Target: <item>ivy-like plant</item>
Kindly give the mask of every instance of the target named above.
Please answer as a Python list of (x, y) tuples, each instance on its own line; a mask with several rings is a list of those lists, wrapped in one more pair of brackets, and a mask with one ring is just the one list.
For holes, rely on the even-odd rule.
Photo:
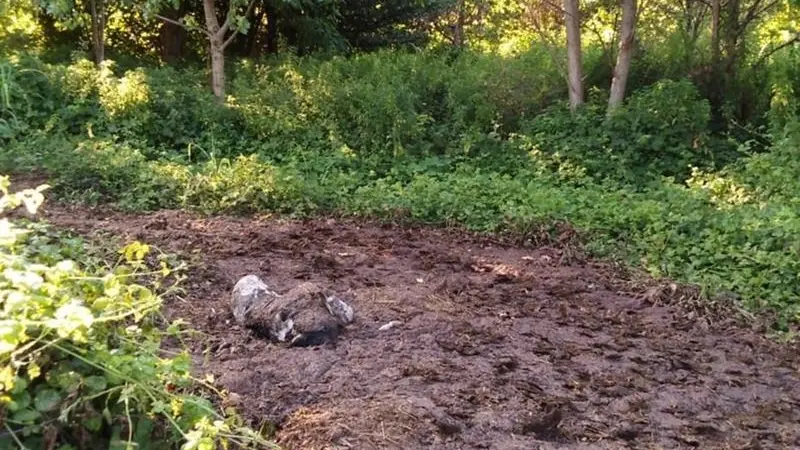
[[(47, 449), (152, 448), (212, 449), (231, 445), (263, 448), (271, 446), (260, 434), (244, 426), (233, 410), (219, 414), (209, 400), (198, 395), (200, 391), (225, 396), (211, 385), (213, 380), (198, 380), (191, 375), (191, 360), (186, 351), (168, 352), (161, 345), (162, 338), (186, 333), (180, 323), (167, 323), (160, 314), (163, 280), (183, 267), (171, 267), (165, 255), (153, 256), (149, 246), (136, 241), (121, 249), (118, 264), (101, 269), (82, 267), (79, 251), (77, 261), (63, 258), (67, 245), (59, 246), (59, 239), (41, 238), (48, 228), (17, 225), (8, 217), (0, 219), (0, 425), (0, 448)], [(0, 213), (23, 206), (33, 215), (43, 200), (43, 187), (10, 195), (8, 177), (0, 177)]]

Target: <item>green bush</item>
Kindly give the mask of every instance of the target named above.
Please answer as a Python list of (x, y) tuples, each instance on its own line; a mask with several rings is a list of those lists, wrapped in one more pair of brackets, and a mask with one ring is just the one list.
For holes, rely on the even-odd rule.
[(596, 178), (639, 183), (658, 176), (685, 178), (690, 174), (690, 167), (711, 160), (704, 152), (708, 139), (707, 127), (710, 117), (708, 101), (699, 98), (696, 90), (691, 83), (684, 81), (679, 82), (666, 80), (632, 94), (624, 106), (610, 117), (606, 117), (605, 104), (592, 103), (573, 115), (565, 107), (559, 107), (530, 121), (523, 129), (525, 148), (563, 157), (586, 169), (588, 174)]
[[(42, 105), (30, 102), (30, 120), (0, 147), (0, 168), (11, 170), (43, 168), (51, 175), (58, 196), (70, 200), (113, 203), (130, 210), (184, 208), (209, 213), (248, 213), (271, 211), (301, 216), (323, 212), (409, 219), (436, 224), (459, 224), (478, 231), (511, 231), (521, 234), (567, 220), (582, 230), (593, 253), (623, 257), (657, 274), (701, 284), (710, 291), (736, 290), (748, 307), (780, 310), (782, 321), (797, 319), (794, 252), (797, 198), (797, 133), (792, 129), (794, 70), (787, 64), (781, 79), (782, 94), (773, 97), (773, 149), (717, 169), (736, 155), (722, 136), (709, 135), (710, 107), (689, 81), (662, 80), (632, 92), (624, 106), (607, 117), (604, 96), (593, 90), (589, 103), (574, 114), (555, 102), (564, 95), (565, 84), (550, 54), (541, 46), (513, 58), (466, 52), (448, 59), (431, 52), (378, 52), (346, 58), (287, 57), (258, 62), (242, 60), (232, 65), (228, 106), (218, 105), (206, 90), (203, 71), (151, 68), (120, 71), (111, 63), (99, 70), (86, 60), (66, 65), (47, 65), (35, 60), (12, 63), (15, 70), (35, 67), (46, 77), (14, 77), (18, 94), (49, 100)], [(587, 54), (589, 68), (602, 66), (604, 55), (595, 46)], [(642, 58), (643, 65), (659, 66), (659, 53)], [(648, 73), (639, 72), (639, 83), (651, 83)]]
[(250, 213), (261, 211), (278, 211), (285, 210), (285, 204), (298, 199), (299, 180), (284, 171), (280, 171), (262, 161), (255, 154), (247, 157), (241, 156), (234, 159), (211, 160), (183, 175), (182, 194), (180, 195), (181, 205), (191, 209), (198, 209), (203, 212)]
[(291, 212), (315, 208), (302, 198), (307, 191), (296, 168), (288, 167), (276, 168), (257, 155), (222, 158), (212, 157), (203, 163), (193, 164), (148, 160), (137, 145), (105, 139), (90, 139), (74, 144), (68, 140), (62, 140), (43, 155), (43, 167), (52, 175), (54, 190), (62, 199), (95, 204), (113, 202), (128, 210), (153, 210), (167, 208), (186, 208), (208, 213), (227, 213), (244, 214), (267, 210)]
[[(261, 448), (269, 444), (255, 432), (242, 427), (236, 415), (226, 417), (216, 412), (210, 401), (198, 395), (200, 383), (191, 375), (191, 357), (184, 351), (164, 358), (160, 341), (165, 337), (177, 337), (185, 331), (179, 323), (166, 324), (159, 313), (162, 301), (163, 281), (177, 269), (166, 255), (151, 255), (148, 245), (134, 242), (122, 249), (120, 261), (112, 267), (88, 267), (80, 263), (93, 260), (83, 251), (80, 241), (65, 238), (39, 226), (21, 227), (4, 218), (0, 224), (0, 286), (3, 299), (0, 310), (0, 414), (4, 428), (0, 434), (0, 448), (99, 448), (164, 447), (183, 442), (182, 449), (199, 449), (234, 443)], [(1, 177), (0, 185), (2, 212), (22, 204), (33, 214), (42, 200), (41, 190), (28, 190), (18, 194), (8, 194), (8, 177)]]
[(411, 156), (472, 155), (485, 152), (485, 136), (491, 133), (506, 134), (514, 130), (523, 118), (533, 116), (563, 93), (563, 84), (549, 54), (540, 48), (515, 58), (467, 53), (452, 61), (427, 53), (376, 52), (347, 58), (337, 57), (326, 60), (310, 58), (300, 60), (292, 58), (266, 64), (244, 61), (238, 65), (231, 89), (235, 108), (243, 114), (249, 133), (257, 137), (259, 151), (270, 156), (311, 149), (326, 152), (345, 152), (380, 165), (382, 161)]
[[(67, 65), (49, 65), (28, 56), (16, 62), (0, 61), (0, 92), (10, 92), (7, 99), (0, 98), (0, 139), (15, 137), (26, 131), (34, 133), (43, 130), (74, 135), (105, 135), (120, 140), (140, 142), (147, 159), (163, 158), (204, 159), (212, 152), (216, 154), (235, 155), (243, 152), (242, 143), (247, 137), (241, 115), (236, 110), (221, 106), (206, 89), (202, 72), (188, 69), (181, 71), (168, 67), (160, 68), (141, 68), (119, 72), (114, 61), (108, 61), (98, 70), (92, 62), (82, 59)], [(20, 129), (12, 136), (6, 130), (13, 121)]]
[(521, 149), (508, 146), (503, 140), (510, 134), (528, 136), (524, 151), (537, 150), (586, 169), (590, 176), (638, 182), (654, 175), (687, 177), (690, 164), (701, 165), (710, 160), (707, 143), (708, 106), (688, 82), (663, 81), (633, 94), (624, 108), (607, 120), (602, 107), (595, 102), (575, 117), (559, 106), (541, 114), (564, 94), (564, 84), (549, 52), (540, 47), (515, 57), (464, 53), (451, 61), (432, 53), (379, 52), (346, 58), (283, 58), (260, 63), (244, 60), (234, 65), (230, 90), (232, 101), (229, 108), (219, 105), (208, 92), (203, 71), (165, 67), (119, 71), (110, 60), (99, 70), (86, 59), (65, 66), (47, 65), (31, 59), (15, 64), (16, 70), (37, 70), (44, 74), (38, 82), (25, 81), (20, 90), (39, 100), (32, 105), (37, 119), (23, 122), (31, 133), (42, 130), (80, 136), (99, 136), (136, 145), (147, 160), (197, 161), (256, 153), (278, 162), (309, 152), (354, 156), (354, 160), (383, 175), (409, 158), (440, 156), (464, 158), (499, 169), (515, 166)]
[(35, 67), (20, 67), (7, 59), (0, 58), (0, 144), (6, 143), (24, 134), (30, 130), (35, 129), (52, 113), (54, 106), (49, 83), (45, 74)]
[(306, 160), (291, 159), (279, 164), (254, 156), (189, 165), (145, 160), (134, 151), (120, 151), (118, 147), (99, 142), (95, 151), (71, 153), (74, 169), (59, 163), (51, 169), (59, 192), (112, 202), (133, 210), (175, 206), (210, 213), (278, 212), (301, 216), (324, 212), (372, 217), (401, 218), (432, 224), (460, 225), (481, 232), (510, 232), (521, 234), (567, 221), (582, 231), (588, 249), (595, 255), (619, 257), (649, 270), (652, 274), (699, 284), (712, 293), (730, 290), (739, 294), (743, 305), (754, 310), (768, 309), (779, 313), (780, 327), (800, 318), (800, 283), (795, 275), (800, 268), (795, 256), (800, 247), (800, 224), (793, 192), (784, 187), (782, 193), (759, 194), (747, 185), (715, 174), (696, 171), (686, 187), (666, 181), (636, 190), (611, 183), (596, 183), (567, 162), (532, 155), (528, 162), (507, 173), (442, 158), (390, 170), (384, 177), (342, 164), (327, 156), (308, 154)]

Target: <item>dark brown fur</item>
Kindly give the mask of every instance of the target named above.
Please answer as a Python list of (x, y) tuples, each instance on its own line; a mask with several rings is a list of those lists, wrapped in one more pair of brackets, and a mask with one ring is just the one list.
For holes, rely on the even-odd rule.
[[(247, 326), (260, 335), (279, 342), (287, 342), (292, 346), (304, 347), (335, 343), (342, 327), (326, 308), (324, 300), (325, 292), (321, 287), (313, 283), (303, 283), (268, 303), (252, 311), (247, 320)], [(287, 330), (287, 324), (290, 319), (293, 323), (291, 330)]]

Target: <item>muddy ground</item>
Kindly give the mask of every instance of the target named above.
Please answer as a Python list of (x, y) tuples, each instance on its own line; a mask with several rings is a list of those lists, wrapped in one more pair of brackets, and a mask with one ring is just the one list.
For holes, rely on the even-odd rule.
[[(240, 396), (239, 410), (254, 423), (270, 420), (278, 426), (277, 440), (285, 449), (519, 449), (556, 448), (800, 448), (800, 360), (797, 349), (767, 341), (762, 332), (738, 325), (734, 320), (710, 319), (666, 300), (679, 295), (652, 291), (622, 278), (606, 264), (584, 260), (555, 247), (521, 248), (458, 232), (327, 221), (295, 222), (222, 218), (204, 219), (178, 211), (136, 216), (51, 206), (45, 214), (54, 224), (86, 233), (105, 231), (128, 239), (139, 238), (198, 262), (186, 284), (188, 294), (168, 304), (171, 315), (183, 317), (206, 335), (194, 348), (205, 372), (214, 374), (221, 385)], [(228, 306), (229, 292), (239, 277), (253, 272), (282, 292), (303, 281), (314, 281), (344, 294), (356, 308), (357, 322), (348, 328), (336, 347), (288, 349), (266, 343), (234, 325)], [(390, 321), (403, 322), (386, 332), (378, 329)]]

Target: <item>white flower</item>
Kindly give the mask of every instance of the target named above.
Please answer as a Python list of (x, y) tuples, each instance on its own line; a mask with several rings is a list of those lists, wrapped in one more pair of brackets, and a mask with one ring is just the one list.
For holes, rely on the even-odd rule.
[(55, 267), (58, 271), (65, 273), (70, 273), (74, 271), (75, 271), (76, 267), (73, 261), (68, 260), (64, 260), (59, 262), (58, 262)]
[(56, 330), (61, 337), (71, 337), (77, 340), (84, 340), (86, 331), (91, 327), (95, 319), (91, 311), (86, 307), (82, 305), (80, 301), (76, 300), (63, 305), (56, 311), (54, 318), (49, 321), (49, 325)]
[(38, 274), (28, 271), (22, 271), (11, 269), (6, 269), (2, 275), (16, 287), (24, 287), (33, 290), (38, 289), (44, 282), (43, 278)]

